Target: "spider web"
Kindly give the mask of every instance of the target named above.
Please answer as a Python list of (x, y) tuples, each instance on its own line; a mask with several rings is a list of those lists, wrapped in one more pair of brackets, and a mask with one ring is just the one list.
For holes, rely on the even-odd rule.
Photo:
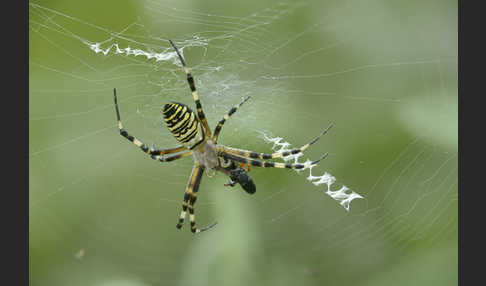
[[(439, 1), (392, 3), (385, 1), (342, 1), (216, 2), (154, 1), (146, 0), (135, 3), (128, 1), (87, 1), (29, 2), (30, 77), (29, 130), (29, 229), (31, 283), (35, 285), (294, 285), (457, 284), (457, 14), (456, 3)], [(116, 86), (124, 128), (148, 145), (165, 148), (177, 145), (160, 118), (161, 107), (170, 100), (193, 104), (184, 73), (167, 39), (174, 39), (191, 68), (208, 121), (212, 128), (230, 108), (246, 96), (252, 96), (225, 124), (219, 142), (224, 145), (267, 153), (273, 149), (302, 146), (333, 122), (334, 126), (299, 159), (312, 161), (326, 152), (330, 155), (316, 166), (303, 171), (252, 168), (250, 174), (258, 189), (251, 197), (239, 188), (224, 188), (227, 177), (203, 178), (195, 216), (199, 227), (218, 220), (215, 229), (193, 237), (186, 224), (180, 232), (174, 228), (192, 165), (191, 158), (161, 164), (150, 159), (118, 134), (112, 94)]]

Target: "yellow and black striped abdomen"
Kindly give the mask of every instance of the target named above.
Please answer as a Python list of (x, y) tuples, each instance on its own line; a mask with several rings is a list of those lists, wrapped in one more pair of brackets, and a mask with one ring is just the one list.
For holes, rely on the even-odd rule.
[(179, 142), (185, 144), (188, 148), (192, 149), (196, 145), (204, 138), (200, 124), (198, 119), (196, 115), (187, 105), (175, 102), (170, 102), (164, 106), (163, 112), (164, 120), (167, 125), (169, 130)]

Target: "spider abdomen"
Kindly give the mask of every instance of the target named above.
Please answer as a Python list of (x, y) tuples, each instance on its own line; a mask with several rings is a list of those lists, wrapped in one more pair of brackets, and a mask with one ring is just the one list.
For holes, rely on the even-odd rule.
[(204, 137), (203, 131), (196, 115), (187, 105), (180, 103), (174, 102), (170, 102), (165, 105), (163, 111), (164, 120), (167, 125), (169, 130), (179, 142), (183, 143), (187, 148), (192, 149), (200, 143), (201, 143)]

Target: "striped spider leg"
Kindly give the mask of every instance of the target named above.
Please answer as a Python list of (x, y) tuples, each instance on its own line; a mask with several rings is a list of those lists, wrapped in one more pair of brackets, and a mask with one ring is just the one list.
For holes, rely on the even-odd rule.
[[(123, 127), (120, 116), (116, 93), (116, 89), (114, 89), (114, 99), (116, 112), (120, 134), (138, 147), (143, 151), (151, 156), (152, 159), (161, 161), (162, 162), (168, 162), (192, 155), (193, 151), (188, 149), (183, 145), (174, 148), (166, 149), (152, 149), (147, 147), (147, 145), (128, 133)], [(194, 207), (197, 197), (197, 193), (205, 167), (195, 163), (194, 167), (185, 192), (182, 210), (177, 228), (181, 228), (185, 218), (187, 209), (189, 209), (191, 228), (192, 233), (198, 233), (206, 230), (214, 226), (216, 222), (206, 227), (200, 229), (196, 228), (195, 223)], [(171, 154), (180, 153), (163, 157), (162, 155)]]
[(184, 200), (182, 206), (182, 210), (180, 214), (179, 220), (176, 226), (179, 230), (181, 228), (184, 222), (186, 215), (187, 209), (189, 209), (189, 216), (191, 228), (191, 232), (195, 233), (199, 233), (203, 231), (207, 230), (211, 228), (217, 224), (217, 222), (214, 222), (208, 226), (200, 229), (196, 228), (194, 209), (195, 209), (195, 203), (197, 199), (197, 194), (202, 177), (205, 167), (196, 163), (195, 164), (192, 171), (191, 176), (187, 184), (186, 190), (184, 196)]
[[(262, 161), (260, 160), (252, 159), (237, 155), (230, 154), (223, 151), (223, 146), (220, 145), (216, 148), (219, 148), (218, 155), (221, 159), (221, 166), (226, 169), (223, 170), (230, 178), (229, 182), (224, 185), (233, 187), (238, 182), (246, 192), (253, 195), (256, 191), (256, 186), (252, 179), (247, 174), (250, 170), (250, 165), (254, 166), (267, 168), (272, 167), (276, 168), (301, 169), (317, 164), (321, 160), (327, 157), (328, 153), (324, 154), (316, 160), (309, 163), (309, 165), (297, 163), (292, 164), (277, 162)], [(244, 165), (248, 165), (248, 172), (243, 169)], [(238, 168), (237, 162), (241, 164)]]
[[(265, 161), (253, 159), (248, 158), (241, 156), (230, 154), (224, 152), (220, 152), (219, 155), (225, 159), (234, 161), (239, 162), (253, 166), (268, 168), (271, 167), (279, 168), (298, 169), (302, 169), (306, 167), (306, 164), (294, 163), (290, 164), (286, 163)], [(310, 164), (313, 165), (317, 164), (321, 160), (327, 157), (329, 153), (326, 153), (320, 156), (317, 160), (311, 162)]]
[[(333, 125), (331, 122), (328, 127), (321, 132), (318, 136), (314, 138), (309, 142), (299, 148), (295, 148), (291, 150), (282, 152), (276, 152), (271, 154), (259, 153), (251, 151), (240, 149), (230, 147), (222, 145), (218, 145), (217, 148), (218, 152), (230, 154), (237, 155), (241, 157), (257, 159), (270, 159), (283, 158), (292, 155), (304, 152), (308, 147), (318, 141)], [(221, 130), (224, 124), (250, 97), (249, 95), (248, 97), (244, 98), (240, 103), (232, 107), (227, 114), (226, 113), (216, 126), (212, 140), (216, 145)]]
[[(116, 89), (114, 89), (114, 98), (116, 114), (118, 122), (118, 127), (120, 131), (120, 134), (138, 147), (144, 152), (151, 156), (152, 159), (161, 161), (162, 162), (171, 161), (192, 155), (192, 151), (187, 150), (185, 146), (181, 145), (173, 148), (165, 149), (154, 149), (150, 148), (145, 144), (130, 134), (124, 129), (121, 121), (119, 109), (117, 101)], [(170, 155), (166, 157), (161, 157), (159, 156), (170, 154), (177, 153), (184, 152), (176, 155)]]
[[(230, 176), (230, 181), (224, 186), (234, 186), (236, 182), (234, 180), (231, 172), (236, 172), (239, 178), (237, 181), (248, 193), (253, 194), (255, 191), (255, 186), (251, 179), (246, 174), (246, 173), (242, 168), (246, 163), (248, 166), (248, 173), (250, 170), (250, 166), (285, 168), (297, 169), (301, 169), (306, 166), (303, 164), (287, 164), (275, 162), (270, 162), (255, 160), (251, 159), (261, 159), (265, 160), (269, 159), (284, 158), (291, 155), (302, 153), (311, 145), (320, 139), (333, 125), (332, 123), (316, 137), (306, 144), (299, 148), (295, 148), (291, 150), (282, 152), (276, 152), (271, 154), (259, 153), (251, 151), (229, 147), (222, 145), (215, 145), (219, 156), (229, 165), (229, 160), (241, 163), (240, 168), (233, 166), (231, 171), (223, 171)], [(218, 124), (214, 131), (212, 141), (216, 144), (221, 130), (224, 124), (250, 97), (246, 97), (238, 104), (231, 108), (227, 114), (225, 114)], [(315, 164), (329, 155), (326, 153), (316, 160), (310, 164)]]
[(178, 49), (172, 40), (169, 40), (170, 44), (172, 45), (176, 52), (179, 58), (183, 68), (187, 76), (187, 80), (192, 93), (193, 99), (196, 105), (198, 117), (202, 124), (205, 130), (205, 137), (206, 139), (211, 137), (211, 130), (208, 124), (204, 113), (202, 107), (197, 91), (195, 86), (194, 79), (189, 69), (186, 65), (184, 60)]
[(214, 131), (214, 135), (213, 136), (212, 141), (216, 144), (221, 130), (224, 124), (232, 115), (233, 114), (249, 99), (250, 99), (250, 96), (245, 97), (240, 103), (234, 106), (229, 110), (227, 114), (225, 114), (221, 120), (218, 123)]
[[(179, 128), (176, 124), (168, 129), (176, 136), (178, 131), (184, 129), (184, 125), (191, 126), (195, 125), (195, 132), (197, 132), (197, 123), (198, 121), (202, 123), (203, 140), (192, 146), (190, 149), (203, 145), (211, 136), (211, 130), (206, 119), (196, 88), (193, 77), (183, 58), (178, 49), (172, 40), (168, 40), (176, 52), (187, 77), (187, 81), (192, 94), (193, 99), (195, 103), (197, 112), (197, 119), (193, 118), (192, 111), (187, 109), (186, 113), (189, 117), (181, 116), (182, 120), (179, 120)], [(196, 228), (195, 223), (194, 205), (197, 199), (197, 194), (202, 176), (206, 167), (195, 162), (186, 190), (182, 207), (182, 210), (176, 227), (180, 229), (184, 222), (186, 214), (187, 208), (189, 209), (189, 213), (191, 228), (192, 233), (199, 233), (213, 227), (217, 223), (215, 222), (208, 226), (200, 229)], [(166, 123), (170, 124), (169, 117), (166, 118)], [(183, 139), (183, 141), (188, 141), (192, 138), (188, 137), (187, 139)], [(165, 110), (164, 114), (171, 111), (169, 110)], [(184, 109), (182, 109), (180, 113), (184, 114)], [(178, 108), (183, 106), (179, 104)], [(182, 138), (185, 138), (182, 133)]]
[(270, 154), (263, 153), (259, 153), (242, 149), (234, 148), (222, 145), (217, 145), (217, 151), (223, 154), (228, 154), (238, 156), (243, 158), (260, 159), (266, 160), (269, 159), (284, 158), (288, 156), (297, 154), (302, 153), (313, 144), (319, 140), (333, 125), (332, 123), (316, 137), (306, 144), (298, 148), (295, 148), (291, 150), (282, 152), (277, 152)]

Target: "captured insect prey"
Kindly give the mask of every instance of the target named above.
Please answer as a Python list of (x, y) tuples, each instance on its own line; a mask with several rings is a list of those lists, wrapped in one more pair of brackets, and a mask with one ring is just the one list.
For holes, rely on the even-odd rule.
[[(268, 161), (272, 159), (282, 159), (288, 156), (304, 152), (308, 147), (314, 143), (331, 128), (332, 123), (316, 137), (307, 144), (289, 151), (267, 154), (229, 147), (217, 143), (218, 137), (224, 124), (250, 97), (244, 98), (241, 102), (230, 109), (218, 123), (212, 133), (207, 121), (195, 86), (194, 79), (182, 56), (172, 40), (168, 40), (176, 52), (186, 74), (188, 83), (196, 108), (195, 112), (186, 104), (171, 101), (161, 109), (164, 120), (169, 130), (180, 144), (174, 147), (165, 149), (155, 149), (148, 146), (127, 132), (122, 125), (117, 99), (116, 89), (114, 89), (114, 98), (115, 108), (120, 134), (126, 138), (155, 160), (162, 162), (168, 162), (193, 155), (194, 164), (187, 186), (182, 204), (182, 209), (176, 227), (180, 229), (183, 225), (188, 211), (191, 229), (192, 233), (200, 233), (213, 227), (216, 222), (202, 228), (197, 228), (195, 218), (195, 205), (200, 184), (204, 171), (210, 178), (217, 172), (221, 172), (229, 176), (229, 182), (224, 185), (233, 187), (238, 183), (248, 194), (254, 194), (257, 186), (249, 176), (250, 166), (269, 168), (269, 167), (295, 169), (303, 169), (306, 165), (296, 163), (292, 164)], [(327, 156), (326, 153), (310, 164), (316, 164)], [(248, 166), (245, 171), (244, 165)]]
[(247, 173), (250, 171), (250, 165), (246, 165), (248, 166), (247, 172), (243, 168), (246, 163), (241, 163), (239, 167), (236, 166), (235, 162), (227, 159), (223, 158), (222, 166), (227, 165), (229, 167), (224, 168), (224, 172), (229, 176), (229, 182), (223, 186), (229, 186), (234, 187), (238, 182), (241, 186), (247, 193), (252, 194), (256, 192), (256, 187), (254, 183)]

